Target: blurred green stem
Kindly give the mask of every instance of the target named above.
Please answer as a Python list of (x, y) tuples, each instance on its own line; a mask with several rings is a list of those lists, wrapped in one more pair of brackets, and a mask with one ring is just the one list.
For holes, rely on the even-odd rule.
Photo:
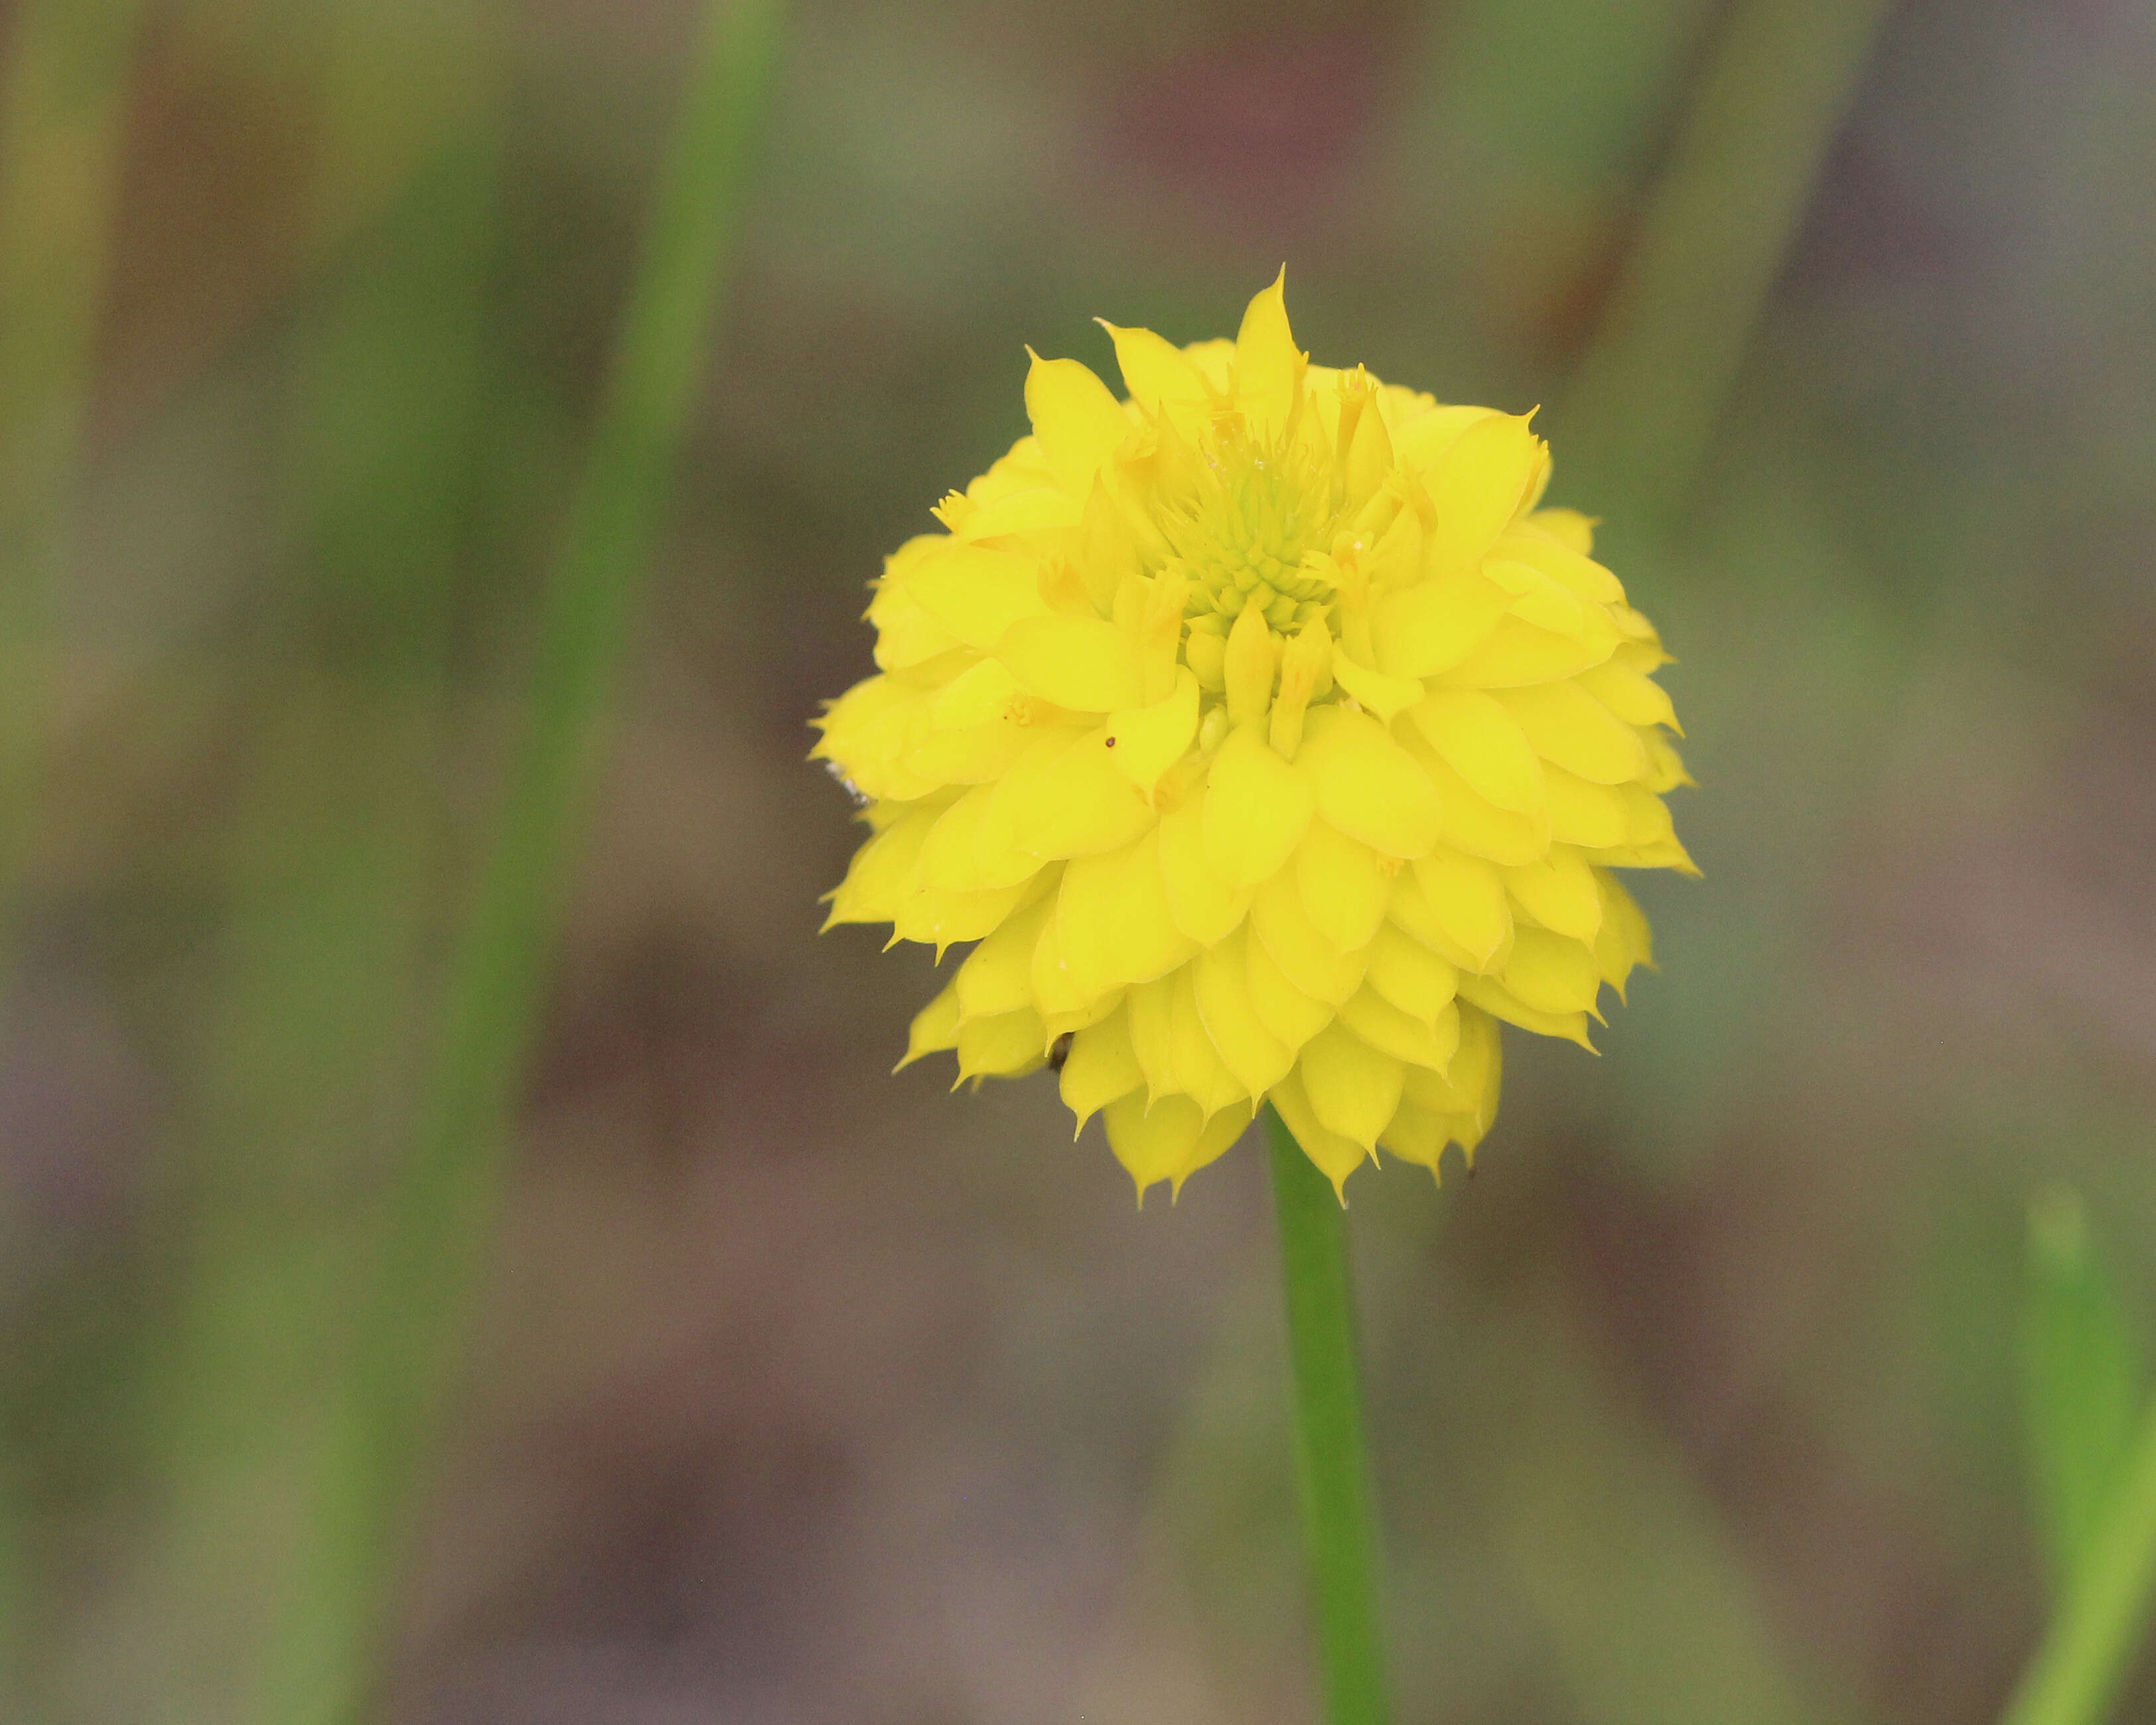
[(1609, 300), (1603, 325), (1558, 410), (1567, 465), (1575, 495), (1609, 497), (1637, 518), (1665, 518), (1681, 506), (1703, 458), (1763, 303), (1779, 274), (1892, 0), (1735, 0), (1698, 80)]
[(2156, 1584), (2156, 1401), (2143, 1415), (2108, 1503), (2050, 1630), (2004, 1717), (2003, 1725), (2096, 1725), (2106, 1717), (2145, 1633)]
[(392, 1198), (379, 1281), (362, 1320), (348, 1406), (328, 1448), (302, 1579), (300, 1607), (273, 1657), (259, 1712), (277, 1725), (348, 1725), (361, 1702), (361, 1662), (382, 1629), (387, 1589), (430, 1428), (498, 1206), (509, 1124), (541, 999), (572, 841), (593, 770), (600, 726), (705, 361), (743, 173), (775, 55), (782, 9), (774, 0), (711, 4), (654, 193), (640, 270), (629, 301), (539, 629), (531, 711), (474, 910), (451, 960), (435, 1080)]
[(1353, 1308), (1343, 1205), (1277, 1113), (1267, 1106), (1265, 1115), (1287, 1313), (1296, 1420), (1296, 1471), (1306, 1549), (1316, 1608), (1321, 1668), (1330, 1725), (1381, 1725), (1388, 1717), (1381, 1609), (1376, 1590), (1376, 1543), (1357, 1372)]

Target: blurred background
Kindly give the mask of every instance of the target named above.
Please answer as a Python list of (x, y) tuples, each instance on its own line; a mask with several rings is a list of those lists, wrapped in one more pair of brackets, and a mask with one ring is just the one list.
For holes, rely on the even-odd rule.
[[(1661, 959), (1589, 1055), (1512, 1032), (1504, 1111), (1474, 1175), (1360, 1174), (1353, 1207), (1401, 1720), (1481, 1725), (1971, 1725), (1995, 1717), (2046, 1609), (2015, 1409), (2015, 1322), (2030, 1194), (2071, 1185), (2138, 1327), (2156, 1316), (2156, 12), (2133, 0), (1449, 0), (1442, 5), (814, 3), (792, 9), (675, 499), (622, 674), (465, 1358), (403, 1553), (374, 1717), (401, 1724), (1300, 1721), (1312, 1717), (1267, 1194), (1251, 1144), (1142, 1212), (1095, 1127), (1077, 1144), (1047, 1080), (947, 1096), (938, 1061), (886, 1076), (932, 973), (860, 927), (814, 935), (859, 829), (806, 750), (816, 706), (870, 670), (864, 583), (1023, 428), (1024, 343), (1110, 368), (1096, 315), (1189, 340), (1225, 333), (1284, 259), (1300, 343), (1450, 399), (1542, 410), (1560, 501), (1606, 518), (1605, 554), (1663, 632), (1698, 788), (1676, 811), (1704, 880), (1644, 879)], [(300, 1553), (390, 1175), (412, 1138), (443, 990), (529, 686), (534, 621), (696, 20), (689, 0), (160, 0), (115, 8), (84, 86), (25, 93), (22, 44), (80, 5), (0, 5), (3, 267), (9, 650), (49, 653), (49, 680), (13, 679), (0, 1050), (0, 1393), (11, 1721), (239, 1721), (304, 1582)], [(49, 581), (31, 580), (19, 527), (58, 496)], [(2148, 1671), (2119, 1717), (2156, 1717)]]

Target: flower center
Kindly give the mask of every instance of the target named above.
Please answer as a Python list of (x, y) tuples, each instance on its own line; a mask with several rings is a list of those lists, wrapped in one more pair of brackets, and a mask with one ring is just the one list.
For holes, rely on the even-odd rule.
[(1332, 583), (1306, 560), (1329, 544), (1335, 517), (1324, 479), (1300, 451), (1250, 444), (1238, 428), (1209, 440), (1201, 453), (1199, 480), (1194, 495), (1163, 514), (1160, 524), (1190, 580), (1185, 612), (1194, 620), (1211, 616), (1231, 623), (1255, 598), (1270, 627), (1285, 634), (1323, 608)]

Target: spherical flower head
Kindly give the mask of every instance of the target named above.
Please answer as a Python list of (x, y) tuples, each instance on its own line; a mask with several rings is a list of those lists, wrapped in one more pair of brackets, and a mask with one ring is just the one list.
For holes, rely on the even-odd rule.
[(1612, 572), (1591, 557), (1591, 522), (1539, 505), (1550, 461), (1524, 416), (1454, 405), (1352, 372), (1312, 366), (1295, 347), (1279, 280), (1250, 302), (1237, 338), (1178, 348), (1150, 331), (1109, 326), (1128, 400), (1076, 361), (1033, 359), (1024, 396), (1034, 432), (935, 512), (944, 531), (912, 539), (889, 558), (869, 609), (879, 672), (829, 705), (816, 751), (860, 797), (870, 833), (834, 895), (829, 923), (890, 922), (896, 940), (974, 947), (913, 1024), (906, 1060), (955, 1050), (961, 1081), (1054, 1067), (1080, 1127), (1096, 1112), (1137, 1187), (1182, 1181), (1231, 1144), (1267, 1099), (1335, 1186), (1380, 1148), (1435, 1170), (1450, 1142), (1471, 1154), (1493, 1120), (1501, 1080), (1497, 1021), (1584, 1044), (1599, 991), (1650, 959), (1648, 925), (1613, 869), (1691, 866), (1661, 798), (1687, 777), (1667, 737), (1676, 721), (1652, 674), (1667, 656)]

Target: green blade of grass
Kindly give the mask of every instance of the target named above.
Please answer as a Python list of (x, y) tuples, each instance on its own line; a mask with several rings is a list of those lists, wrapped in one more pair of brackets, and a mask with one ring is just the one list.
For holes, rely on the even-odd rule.
[(348, 1403), (328, 1447), (297, 1610), (274, 1651), (257, 1705), (265, 1725), (349, 1725), (362, 1700), (365, 1660), (383, 1627), (385, 1579), (394, 1571), (408, 1498), (499, 1201), (509, 1117), (523, 1076), (573, 834), (590, 778), (601, 721), (703, 367), (741, 186), (777, 48), (782, 8), (773, 0), (712, 5), (656, 186), (641, 259), (540, 624), (529, 716), (473, 911), (451, 960), (435, 1077), (392, 1198), (378, 1284), (362, 1318)]
[(2093, 1548), (2132, 1439), (2139, 1370), (2133, 1343), (2101, 1264), (2089, 1247), (2082, 1204), (2071, 1193), (2054, 1192), (2032, 1204), (2021, 1343), (2021, 1383), (2032, 1486), (2056, 1598), (2065, 1598)]
[(1754, 326), (1807, 208), (1819, 172), (1892, 0), (1738, 0), (1722, 26), (1610, 297), (1600, 331), (1555, 414), (1571, 495), (1621, 505), (1634, 518), (1664, 518), (1681, 505), (1709, 443)]
[(2108, 1494), (2098, 1509), (2070, 1588), (2054, 1615), (2046, 1635), (2003, 1717), (2002, 1725), (2099, 1725), (2105, 1721), (2147, 1635), (2153, 1596), (2156, 1596), (2156, 1402), (2151, 1402), (2132, 1437)]

